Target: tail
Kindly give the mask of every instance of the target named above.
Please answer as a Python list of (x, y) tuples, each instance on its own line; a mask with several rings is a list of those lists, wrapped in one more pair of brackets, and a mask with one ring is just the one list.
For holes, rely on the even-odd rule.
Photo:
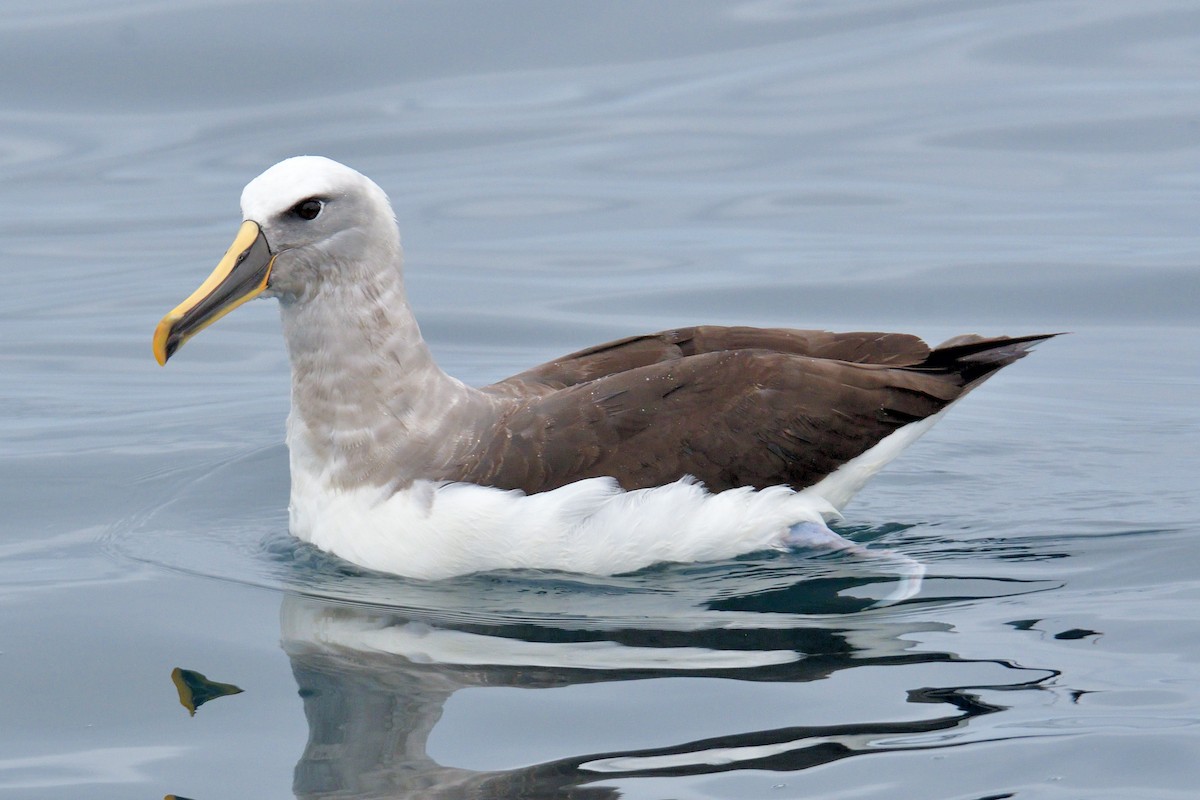
[(840, 510), (868, 479), (927, 431), (953, 403), (1000, 369), (1025, 356), (1033, 345), (1060, 334), (1038, 334), (1018, 337), (998, 337), (986, 338), (976, 335), (957, 336), (932, 349), (921, 362), (909, 366), (884, 368), (895, 380), (887, 387), (886, 398), (872, 442), (848, 460), (844, 461), (807, 490), (825, 499)]
[(1063, 334), (1053, 333), (1010, 337), (993, 337), (987, 338), (972, 334), (957, 336), (935, 347), (923, 362), (910, 368), (919, 371), (925, 371), (957, 376), (965, 392), (970, 390), (1000, 369), (1024, 357), (1035, 344)]

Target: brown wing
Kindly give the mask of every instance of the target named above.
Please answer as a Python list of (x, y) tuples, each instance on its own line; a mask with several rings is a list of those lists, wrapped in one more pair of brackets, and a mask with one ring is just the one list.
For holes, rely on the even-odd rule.
[(738, 350), (757, 350), (857, 363), (899, 366), (920, 364), (930, 354), (930, 348), (919, 338), (913, 335), (867, 332), (832, 333), (827, 331), (745, 327), (695, 326), (621, 339), (581, 350), (518, 374), (488, 388), (492, 391), (507, 394), (544, 393), (653, 364), (673, 361), (692, 356)]
[(901, 426), (934, 413), (959, 394), (961, 387), (944, 376), (755, 350), (707, 353), (672, 362), (652, 364), (525, 400), (466, 468), (462, 480), (530, 492), (545, 491), (585, 477), (615, 476), (626, 489), (660, 485), (692, 474), (714, 491), (737, 486), (811, 485)]
[[(1016, 338), (957, 337), (914, 364), (901, 366), (843, 361), (755, 349), (710, 352), (650, 363), (523, 399), (454, 479), (537, 493), (587, 477), (614, 476), (626, 490), (660, 485), (691, 474), (715, 491), (741, 486), (763, 487), (784, 484), (799, 489), (813, 484), (899, 428), (932, 415), (1001, 368), (1023, 356), (1031, 345), (1048, 337), (1041, 335)], [(614, 344), (619, 350), (638, 338)]]
[[(801, 332), (745, 329), (691, 329), (688, 337), (673, 331), (628, 339), (592, 349), (518, 376), (523, 385), (538, 375), (540, 393), (526, 392), (486, 443), (453, 479), (538, 493), (589, 477), (614, 476), (625, 489), (658, 486), (691, 474), (714, 491), (741, 486), (810, 486), (899, 428), (935, 414), (1000, 368), (1018, 359), (1047, 335), (1007, 338), (956, 337), (932, 352), (915, 337), (887, 335), (816, 336), (816, 351), (859, 355), (862, 363), (760, 349), (711, 350), (689, 356), (688, 349), (745, 336), (758, 341), (777, 337), (798, 350)], [(887, 359), (900, 360), (901, 366), (888, 366)], [(648, 362), (631, 369), (629, 363), (642, 360)], [(600, 378), (582, 378), (591, 372), (600, 373)], [(912, 361), (922, 347), (925, 355)]]

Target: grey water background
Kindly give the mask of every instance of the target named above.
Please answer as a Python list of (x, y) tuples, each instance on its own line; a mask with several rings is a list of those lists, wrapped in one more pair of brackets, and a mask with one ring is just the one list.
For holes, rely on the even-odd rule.
[[(1199, 464), (1200, 432), (1200, 8), (1189, 2), (729, 2), (565, 4), (552, 2), (15, 2), (0, 10), (0, 499), (0, 794), (24, 798), (234, 797), (931, 798), (1193, 798), (1200, 781)], [(149, 354), (153, 325), (207, 274), (236, 231), (240, 187), (270, 163), (297, 153), (328, 154), (369, 174), (391, 194), (405, 240), (411, 297), (427, 338), (449, 373), (479, 384), (599, 340), (695, 322), (911, 331), (925, 336), (1070, 330), (972, 395), (849, 506), (841, 531), (877, 550), (904, 553), (929, 567), (919, 594), (897, 605), (874, 604), (896, 584), (885, 564), (811, 554), (757, 554), (726, 563), (670, 566), (612, 579), (516, 572), (424, 584), (362, 573), (297, 545), (286, 535), (288, 373), (274, 307), (253, 302), (202, 334), (162, 371)], [(245, 689), (186, 714), (170, 682), (178, 666)]]

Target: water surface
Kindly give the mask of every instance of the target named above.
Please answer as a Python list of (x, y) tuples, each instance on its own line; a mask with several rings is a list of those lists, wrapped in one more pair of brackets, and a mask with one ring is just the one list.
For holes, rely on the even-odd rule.
[[(0, 793), (17, 798), (237, 797), (942, 798), (1191, 798), (1200, 780), (1196, 532), (1200, 436), (1197, 198), (1200, 187), (1200, 12), (1187, 3), (665, 3), (246, 3), (7, 3), (0, 19), (0, 172), (9, 202), (0, 229), (0, 499)], [(978, 390), (850, 505), (840, 531), (875, 550), (919, 559), (929, 571), (916, 597), (881, 605), (900, 579), (889, 562), (801, 552), (757, 554), (722, 563), (662, 566), (614, 579), (518, 571), (427, 583), (368, 574), (299, 545), (286, 534), (288, 373), (275, 310), (268, 301), (239, 308), (160, 371), (149, 354), (153, 325), (204, 277), (236, 231), (240, 186), (272, 162), (297, 153), (323, 153), (364, 170), (391, 194), (405, 239), (411, 297), (426, 336), (447, 372), (480, 384), (603, 339), (697, 322), (913, 331), (935, 341), (962, 332), (1070, 331)], [(177, 666), (244, 689), (187, 714), (170, 679)]]

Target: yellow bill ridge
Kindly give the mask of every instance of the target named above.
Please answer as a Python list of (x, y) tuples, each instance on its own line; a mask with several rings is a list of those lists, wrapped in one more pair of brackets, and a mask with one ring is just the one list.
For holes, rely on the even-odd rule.
[(248, 220), (243, 222), (231, 246), (211, 274), (196, 291), (167, 314), (159, 323), (153, 336), (153, 350), (156, 359), (161, 366), (190, 338), (240, 305), (257, 296), (267, 288), (274, 259), (265, 236), (256, 222)]

